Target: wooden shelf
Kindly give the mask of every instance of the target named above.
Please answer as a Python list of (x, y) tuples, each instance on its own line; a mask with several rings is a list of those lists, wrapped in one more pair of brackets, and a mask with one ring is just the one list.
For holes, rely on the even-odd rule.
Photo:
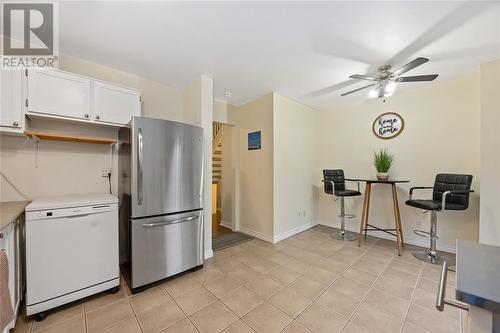
[(52, 133), (48, 133), (33, 131), (25, 131), (24, 134), (30, 138), (37, 137), (40, 139), (48, 140), (63, 141), (79, 142), (99, 144), (113, 144), (117, 142), (116, 140), (107, 138), (85, 137), (81, 136), (71, 135), (67, 135)]

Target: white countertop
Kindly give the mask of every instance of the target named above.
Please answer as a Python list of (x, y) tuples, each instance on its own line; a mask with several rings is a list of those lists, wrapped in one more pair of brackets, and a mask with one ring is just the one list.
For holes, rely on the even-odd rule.
[(79, 194), (60, 196), (56, 196), (40, 198), (33, 200), (31, 204), (26, 207), (26, 211), (34, 211), (55, 209), (77, 207), (94, 205), (107, 204), (118, 203), (118, 198), (110, 194), (94, 193), (96, 194)]
[(25, 208), (30, 202), (28, 201), (14, 201), (10, 202), (4, 202), (0, 203), (0, 230), (1, 230), (8, 225), (15, 219), (19, 216), (24, 212)]

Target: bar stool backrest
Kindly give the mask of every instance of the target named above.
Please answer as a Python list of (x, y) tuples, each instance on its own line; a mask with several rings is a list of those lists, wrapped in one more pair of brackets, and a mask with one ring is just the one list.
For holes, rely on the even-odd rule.
[[(328, 194), (334, 194), (335, 191), (341, 191), (345, 190), (345, 184), (344, 171), (341, 169), (332, 169), (334, 170), (325, 169), (324, 171), (323, 169), (324, 183), (324, 192)], [(334, 182), (334, 188), (332, 188), (331, 180), (332, 181)]]
[(442, 197), (444, 192), (449, 191), (466, 191), (466, 193), (461, 193), (457, 194), (451, 193), (446, 196), (446, 204), (451, 204), (449, 209), (458, 210), (464, 210), (468, 208), (469, 202), (470, 191), (473, 176), (464, 174), (438, 174), (435, 179), (433, 190), (433, 200), (438, 201), (442, 201)]

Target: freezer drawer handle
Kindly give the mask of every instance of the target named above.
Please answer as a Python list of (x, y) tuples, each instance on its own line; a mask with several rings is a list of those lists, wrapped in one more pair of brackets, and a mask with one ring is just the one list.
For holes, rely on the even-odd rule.
[(168, 221), (156, 223), (147, 223), (141, 225), (146, 228), (157, 227), (167, 225), (177, 224), (179, 223), (186, 222), (197, 219), (198, 217), (198, 215), (192, 215), (194, 216), (189, 216), (189, 217), (177, 220)]

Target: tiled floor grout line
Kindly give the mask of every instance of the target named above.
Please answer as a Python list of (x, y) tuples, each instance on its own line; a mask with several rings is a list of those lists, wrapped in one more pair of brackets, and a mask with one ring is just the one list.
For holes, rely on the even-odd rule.
[[(202, 286), (210, 293), (234, 314), (239, 318), (236, 322), (240, 320), (241, 320), (247, 325), (254, 331), (256, 331), (242, 318), (259, 306), (268, 301), (267, 300), (267, 299), (260, 296), (261, 295), (255, 294), (258, 296), (263, 299), (263, 301), (243, 315), (241, 317), (237, 314), (228, 306), (221, 299), (223, 296), (220, 298), (214, 294), (203, 285)], [(230, 294), (236, 290), (242, 287), (243, 287), (254, 293), (253, 291), (249, 289), (243, 284), (241, 286), (234, 290), (224, 295), (225, 296)], [(226, 330), (229, 327), (235, 323), (232, 323), (232, 324), (222, 330)], [(268, 302), (270, 305), (275, 307), (274, 305)], [(274, 295), (273, 293), (268, 299)], [(246, 267), (250, 267), (247, 264)], [(284, 289), (282, 288), (277, 291)], [(203, 310), (201, 309), (196, 312)], [(282, 312), (279, 308), (278, 310)], [(261, 274), (264, 275), (266, 274)]]
[(408, 316), (412, 305), (413, 299), (417, 289), (418, 284), (424, 268), (425, 264), (421, 264), (421, 265), (418, 276), (416, 281), (415, 286), (412, 293), (408, 307), (403, 321), (403, 324), (400, 330), (400, 333), (403, 333), (404, 330), (406, 325)]
[(316, 297), (313, 301), (314, 302), (325, 293), (327, 289), (331, 287), (335, 282), (337, 280), (344, 275), (345, 272), (350, 268), (363, 257), (374, 244), (373, 244), (364, 250), (364, 251), (356, 260), (349, 265), (341, 272), (339, 276), (338, 276), (328, 285), (326, 289), (321, 292), (321, 294)]
[[(125, 295), (125, 297), (126, 297), (130, 307), (131, 307), (132, 311), (133, 314), (139, 326), (139, 329), (144, 333), (144, 330), (140, 321), (138, 317), (138, 314), (133, 306), (131, 301), (131, 297), (129, 295)], [(167, 291), (164, 288), (165, 292)], [(168, 295), (168, 292), (167, 293)]]
[[(173, 326), (178, 323), (184, 319), (185, 319), (189, 320), (198, 333), (199, 332), (200, 332), (196, 326), (182, 308), (177, 302), (173, 296), (163, 287), (164, 290), (171, 298), (176, 305), (182, 312), (185, 316), (186, 317), (176, 322), (169, 326), (164, 328), (161, 330), (159, 331), (161, 332)], [(196, 313), (199, 311), (200, 311), (206, 307), (214, 303), (214, 302), (211, 303), (201, 309), (195, 312)], [(204, 287), (201, 283), (201, 287)], [(178, 296), (180, 297), (182, 294)]]
[[(379, 274), (375, 280), (371, 283), (369, 288), (366, 292), (363, 297), (349, 317), (348, 319), (342, 328), (340, 332), (341, 332), (345, 329), (356, 313), (368, 295), (372, 290), (375, 285), (381, 277), (385, 271), (390, 265), (390, 264), (395, 257), (396, 256), (392, 255), (391, 258), (384, 267), (384, 268)], [(366, 254), (369, 248), (370, 248), (375, 245), (378, 241), (373, 244), (367, 249), (363, 255)], [(365, 328), (369, 331), (370, 331), (370, 329), (363, 326), (363, 325), (359, 325)]]
[[(270, 302), (268, 300), (278, 293), (286, 288), (293, 283), (299, 279), (304, 276), (305, 273), (301, 273), (293, 271), (301, 275), (291, 282), (285, 285), (278, 281), (267, 275), (269, 272), (266, 274), (259, 272), (259, 274), (267, 277), (282, 285), (282, 288), (279, 289), (266, 298), (259, 296), (261, 295), (255, 294), (260, 297), (264, 300), (241, 317), (233, 311), (219, 298), (214, 294), (209, 291), (206, 287), (205, 289), (209, 292), (221, 302), (239, 318), (238, 320), (241, 320), (247, 325), (255, 332), (255, 330), (245, 321), (243, 317), (244, 317), (249, 313), (262, 304), (266, 302), (271, 306), (272, 306), (284, 314), (292, 319), (292, 320), (281, 332), (287, 328), (295, 319), (287, 314)], [(247, 289), (254, 294), (254, 292), (246, 287), (243, 282), (241, 286), (236, 289), (243, 287)], [(283, 268), (287, 268), (282, 265), (277, 264), (275, 265), (280, 266), (273, 269)], [(263, 259), (267, 259), (260, 255), (256, 255)], [(248, 267), (252, 268), (245, 263), (241, 263)], [(282, 253), (281, 251), (272, 249), (275, 251)], [(227, 295), (235, 291), (232, 291), (226, 294)], [(291, 258), (298, 260), (294, 257)], [(231, 272), (227, 272), (226, 275)], [(202, 284), (203, 288), (205, 286)], [(289, 261), (292, 259), (288, 260)], [(240, 282), (242, 281), (237, 281)], [(229, 327), (233, 324), (230, 325)]]
[[(378, 242), (378, 240), (373, 244), (372, 244), (366, 248), (362, 254), (358, 256), (359, 257), (355, 260), (344, 269), (341, 274), (334, 279), (317, 297), (312, 300), (311, 304), (306, 307), (301, 313), (301, 314), (305, 312), (310, 306), (326, 292), (335, 282), (337, 280), (344, 275), (344, 273), (363, 257), (368, 251), (374, 245)], [(342, 328), (342, 331), (348, 323), (350, 319), (350, 317)], [(358, 305), (352, 315), (353, 315), (359, 306), (360, 305)], [(345, 316), (339, 313), (340, 316), (346, 317)], [(335, 311), (330, 309), (332, 311), (336, 313), (338, 313), (338, 312)], [(335, 251), (331, 254), (333, 254), (337, 251)], [(326, 257), (330, 259), (330, 256)], [(371, 287), (370, 288), (367, 293), (370, 291)], [(299, 314), (300, 315), (296, 317), (298, 318), (301, 315)], [(285, 326), (285, 328), (283, 330), (287, 328)]]

